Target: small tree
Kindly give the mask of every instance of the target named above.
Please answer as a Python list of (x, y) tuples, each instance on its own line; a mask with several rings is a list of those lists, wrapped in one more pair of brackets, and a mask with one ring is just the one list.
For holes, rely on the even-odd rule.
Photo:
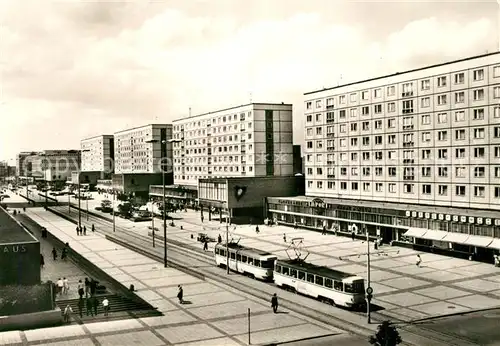
[(119, 204), (118, 209), (120, 214), (125, 217), (128, 218), (131, 216), (133, 209), (131, 203), (126, 202), (128, 203)]
[(392, 323), (388, 321), (384, 321), (379, 325), (377, 329), (377, 333), (373, 336), (371, 336), (369, 340), (370, 344), (378, 346), (395, 346), (401, 343), (402, 340), (396, 327)]
[(101, 202), (101, 206), (103, 209), (107, 209), (112, 207), (112, 202), (108, 200), (104, 200)]

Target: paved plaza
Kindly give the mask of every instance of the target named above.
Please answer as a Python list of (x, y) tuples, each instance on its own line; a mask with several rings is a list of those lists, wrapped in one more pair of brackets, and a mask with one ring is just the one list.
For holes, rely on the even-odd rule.
[[(31, 208), (26, 211), (29, 216), (63, 242), (69, 242), (72, 249), (84, 256), (126, 287), (134, 283), (138, 295), (162, 312), (164, 316), (137, 319), (79, 324), (25, 331), (16, 331), (0, 333), (0, 345), (23, 344), (65, 345), (69, 343), (77, 345), (125, 345), (211, 345), (215, 346), (247, 344), (247, 309), (251, 308), (251, 344), (280, 343), (299, 339), (331, 335), (341, 335), (342, 331), (291, 312), (283, 314), (273, 314), (268, 304), (221, 285), (204, 281), (171, 268), (164, 268), (161, 264), (109, 241), (97, 233), (87, 232), (87, 236), (76, 236), (75, 225), (42, 208)], [(178, 284), (184, 285), (186, 304), (180, 304), (176, 298)]]
[[(417, 251), (410, 249), (384, 245), (376, 251), (371, 243), (371, 285), (375, 291), (373, 303), (384, 308), (381, 314), (404, 321), (416, 320), (456, 313), (500, 307), (500, 269), (492, 265)], [(284, 226), (268, 226), (260, 225), (260, 234), (256, 234), (254, 225), (231, 225), (230, 230), (230, 237), (244, 245), (272, 252), (281, 258), (288, 258), (286, 251), (292, 238), (303, 238), (304, 247), (309, 251), (308, 261), (365, 277), (367, 273), (367, 246), (366, 242), (332, 234), (323, 235), (318, 232)], [(175, 227), (168, 227), (168, 235), (169, 239), (196, 246), (202, 247), (201, 243), (196, 242), (196, 234), (202, 231), (215, 238), (220, 234), (225, 239), (226, 226), (218, 220), (208, 221), (207, 211), (202, 224), (199, 212), (189, 210), (170, 214), (175, 218)], [(140, 222), (136, 223), (116, 217), (117, 225), (145, 235), (152, 222)], [(94, 193), (94, 199), (89, 201), (89, 210), (95, 213), (95, 208), (105, 196)], [(421, 255), (422, 261), (421, 267), (416, 266), (416, 254)], [(155, 227), (161, 228), (161, 220), (157, 219)], [(209, 250), (213, 249), (214, 243), (209, 243)], [(286, 244), (282, 237), (286, 234)]]

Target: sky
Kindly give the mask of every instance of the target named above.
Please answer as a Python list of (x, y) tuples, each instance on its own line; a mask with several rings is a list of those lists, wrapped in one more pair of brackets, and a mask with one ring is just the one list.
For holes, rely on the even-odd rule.
[(13, 160), (19, 151), (79, 148), (81, 139), (114, 132), (149, 123), (167, 123), (183, 117), (254, 102), (294, 103), (294, 143), (303, 144), (303, 93), (317, 89), (498, 50), (499, 30), (499, 5), (496, 0), (446, 1), (238, 0), (79, 1), (18, 0), (0, 0), (0, 160)]

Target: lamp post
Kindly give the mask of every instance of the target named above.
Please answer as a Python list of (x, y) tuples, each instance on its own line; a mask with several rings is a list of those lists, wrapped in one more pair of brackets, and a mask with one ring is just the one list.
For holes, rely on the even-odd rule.
[(81, 189), (80, 184), (81, 166), (81, 156), (83, 152), (88, 152), (91, 150), (87, 149), (85, 150), (71, 150), (67, 153), (77, 153), (77, 179), (78, 199), (78, 227), (81, 228)]
[[(166, 269), (168, 264), (167, 247), (167, 231), (166, 212), (167, 214), (166, 206), (166, 202), (165, 179), (165, 174), (166, 168), (163, 161), (161, 165), (162, 177), (162, 189), (163, 221), (164, 255), (164, 266)], [(153, 139), (145, 141), (147, 143), (160, 143), (165, 146), (165, 152), (167, 155), (167, 151), (166, 144), (169, 143), (180, 142), (180, 140), (175, 140), (173, 139), (168, 141), (166, 140), (160, 140)], [(154, 235), (154, 229), (153, 232)]]
[(116, 228), (115, 223), (115, 191), (113, 188), (112, 192), (113, 196), (112, 209), (113, 228), (113, 232), (115, 232)]
[(88, 204), (88, 200), (89, 196), (86, 196), (86, 218), (87, 222), (89, 219), (89, 215)]
[(155, 217), (154, 210), (154, 202), (153, 200), (151, 205), (152, 225), (152, 244), (154, 248), (155, 246), (155, 234), (154, 217)]
[(230, 212), (228, 207), (227, 212), (228, 210), (228, 215), (226, 219), (226, 262), (227, 272), (228, 276), (230, 274), (229, 261), (229, 222), (229, 218)]
[(371, 322), (371, 308), (370, 304), (372, 296), (373, 291), (370, 285), (370, 275), (371, 271), (370, 264), (370, 249), (369, 234), (368, 229), (365, 224), (366, 239), (367, 247), (367, 287), (366, 291), (367, 313), (367, 323), (370, 324)]

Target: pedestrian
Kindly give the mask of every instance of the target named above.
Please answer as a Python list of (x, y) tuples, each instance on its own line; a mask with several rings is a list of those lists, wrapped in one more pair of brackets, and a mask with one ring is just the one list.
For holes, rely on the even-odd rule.
[(220, 234), (218, 236), (218, 243), (222, 243), (222, 238)]
[(85, 292), (86, 296), (88, 296), (90, 292), (90, 282), (88, 278), (85, 278), (85, 283), (84, 281), (85, 288)]
[(204, 242), (203, 250), (206, 251), (208, 250), (208, 242), (206, 239)]
[(355, 239), (355, 233), (353, 230), (351, 233), (351, 237), (354, 242)]
[(271, 299), (271, 305), (274, 313), (277, 313), (278, 305), (278, 300), (277, 295), (278, 294), (274, 293)]
[(57, 249), (56, 251), (55, 247), (53, 247), (52, 252), (53, 260), (56, 261), (57, 259)]
[(80, 234), (80, 230), (78, 226), (77, 225), (76, 230), (77, 236), (81, 235)]
[(102, 303), (104, 310), (104, 316), (108, 316), (109, 308), (109, 302), (107, 298), (105, 298), (102, 302)]
[(92, 299), (92, 304), (94, 312), (94, 315), (97, 316), (98, 314), (98, 308), (99, 302), (96, 296), (94, 296), (96, 295), (92, 296), (91, 301)]
[(68, 294), (69, 290), (69, 283), (67, 278), (65, 276), (63, 279), (63, 292), (65, 295)]
[(297, 229), (298, 227), (297, 221), (294, 221), (294, 229)]
[(64, 285), (63, 281), (60, 277), (57, 282), (57, 290), (59, 294), (62, 294), (63, 293), (63, 289)]
[(86, 236), (86, 226), (83, 226), (83, 235)]
[(81, 278), (78, 283), (78, 292), (80, 299), (82, 299), (84, 294), (84, 283), (83, 285)]
[(90, 292), (91, 296), (92, 296), (96, 294), (96, 290), (97, 288), (98, 282), (96, 281), (92, 278), (90, 281)]
[(259, 234), (260, 231), (258, 225), (257, 225), (255, 230), (257, 235), (258, 234)]
[(61, 260), (66, 260), (67, 256), (67, 249), (65, 248), (63, 248), (61, 255)]
[(64, 321), (65, 323), (69, 323), (71, 318), (71, 313), (72, 315), (73, 311), (70, 305), (68, 304), (65, 309), (64, 312)]
[(326, 226), (323, 226), (322, 231), (322, 235), (326, 235)]
[(422, 260), (419, 254), (417, 254), (416, 266), (419, 267), (420, 267), (420, 265), (422, 261)]
[(177, 298), (179, 299), (179, 303), (182, 304), (183, 302), (183, 289), (181, 285), (178, 285), (179, 290), (178, 291)]
[(92, 303), (90, 298), (87, 298), (86, 301), (86, 314), (88, 317), (90, 313), (91, 316), (95, 316), (93, 314), (92, 307)]
[(205, 216), (201, 215), (201, 220), (202, 224), (204, 221), (204, 217)]
[(44, 267), (44, 265), (45, 263), (43, 254), (40, 254), (40, 266), (42, 270)]
[(286, 244), (287, 239), (286, 241), (286, 235), (284, 232), (283, 237), (283, 239)]
[(91, 227), (92, 232), (95, 232), (95, 226), (93, 223)]
[(81, 295), (78, 302), (78, 305), (79, 315), (81, 319), (83, 316), (84, 301)]

